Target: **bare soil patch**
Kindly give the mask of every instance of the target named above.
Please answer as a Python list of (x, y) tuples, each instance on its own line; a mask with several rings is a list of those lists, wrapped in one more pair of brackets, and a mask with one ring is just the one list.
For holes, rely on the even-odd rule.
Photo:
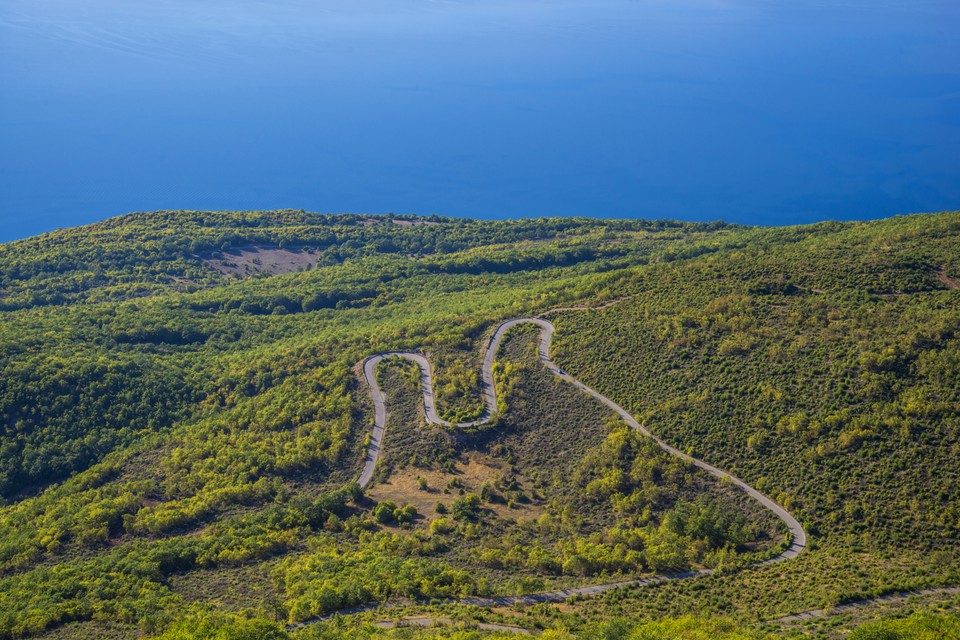
[(391, 223), (398, 226), (408, 227), (430, 225), (438, 225), (442, 223), (438, 222), (425, 220), (419, 220), (393, 219), (387, 220), (368, 219), (360, 221), (360, 224), (366, 226)]
[(316, 249), (312, 247), (294, 248), (273, 248), (252, 246), (232, 249), (216, 254), (221, 257), (203, 259), (206, 265), (224, 275), (239, 278), (254, 276), (259, 274), (274, 275), (307, 270), (316, 267), (320, 257)]

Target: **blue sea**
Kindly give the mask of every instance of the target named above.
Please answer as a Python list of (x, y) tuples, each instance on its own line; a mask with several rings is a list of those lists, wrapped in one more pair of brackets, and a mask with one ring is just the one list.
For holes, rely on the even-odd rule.
[(322, 212), (415, 213), (492, 218), (567, 215), (725, 220), (754, 224), (789, 224), (825, 219), (875, 218), (900, 213), (960, 208), (960, 2), (954, 0), (340, 0), (0, 0), (0, 242), (129, 212), (165, 208), (222, 209), (300, 208)]

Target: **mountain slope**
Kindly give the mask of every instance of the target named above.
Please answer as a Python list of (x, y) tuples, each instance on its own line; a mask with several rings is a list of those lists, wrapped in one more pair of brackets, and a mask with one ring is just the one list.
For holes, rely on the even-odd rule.
[[(160, 630), (182, 615), (220, 607), (288, 621), (353, 603), (399, 595), (435, 597), (573, 584), (649, 570), (655, 530), (692, 507), (720, 521), (699, 496), (725, 501), (724, 492), (658, 459), (576, 394), (565, 401), (524, 349), (522, 332), (503, 353), (506, 410), (500, 423), (469, 436), (424, 430), (407, 373), (391, 372), (386, 392), (406, 396), (389, 428), (380, 484), (365, 498), (348, 485), (359, 476), (372, 405), (354, 367), (365, 356), (379, 351), (424, 349), (434, 361), (438, 407), (445, 419), (462, 422), (481, 414), (477, 356), (488, 332), (501, 320), (559, 308), (604, 307), (556, 312), (555, 361), (565, 370), (629, 409), (668, 442), (740, 475), (796, 513), (812, 534), (812, 549), (785, 569), (739, 569), (754, 543), (729, 529), (711, 548), (704, 533), (682, 528), (691, 545), (675, 566), (720, 562), (716, 553), (729, 545), (728, 570), (712, 577), (642, 590), (604, 606), (591, 606), (587, 616), (723, 613), (747, 621), (785, 615), (874, 592), (958, 583), (958, 496), (958, 295), (949, 283), (960, 277), (960, 214), (950, 213), (857, 223), (771, 229), (640, 221), (558, 220), (504, 222), (323, 216), (294, 212), (232, 213), (162, 212), (135, 215), (0, 246), (0, 419), (0, 496), (0, 632), (20, 637), (53, 628), (74, 635)], [(459, 499), (458, 477), (466, 494), (485, 492), (477, 514), (455, 521), (434, 509)], [(766, 526), (741, 504), (723, 508), (755, 538)], [(202, 584), (244, 584), (228, 604), (203, 589)], [(409, 525), (399, 502), (390, 513), (377, 505), (397, 496), (420, 506)], [(533, 434), (580, 434), (540, 450)], [(633, 543), (636, 562), (609, 563), (610, 553), (623, 555)], [(354, 577), (324, 596), (346, 566)], [(414, 486), (422, 475), (438, 499)]]

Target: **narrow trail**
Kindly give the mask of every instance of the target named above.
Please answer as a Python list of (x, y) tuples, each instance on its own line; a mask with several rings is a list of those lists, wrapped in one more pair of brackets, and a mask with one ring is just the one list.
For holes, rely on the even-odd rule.
[[(627, 424), (655, 442), (661, 449), (690, 463), (720, 479), (733, 484), (775, 515), (786, 525), (791, 537), (791, 544), (781, 554), (760, 564), (773, 564), (796, 557), (806, 547), (806, 533), (801, 524), (785, 509), (768, 497), (738, 478), (712, 465), (693, 457), (666, 443), (644, 427), (628, 412), (615, 402), (565, 373), (553, 363), (549, 355), (554, 325), (545, 319), (531, 317), (506, 321), (499, 325), (485, 347), (482, 364), (482, 394), (485, 408), (482, 416), (474, 421), (453, 424), (440, 418), (436, 410), (432, 372), (429, 360), (421, 354), (409, 352), (385, 352), (366, 358), (362, 367), (365, 380), (370, 389), (375, 408), (375, 420), (363, 469), (358, 484), (365, 489), (372, 480), (381, 451), (387, 414), (385, 399), (376, 377), (377, 365), (386, 358), (399, 357), (415, 363), (419, 366), (426, 418), (429, 423), (456, 428), (465, 428), (483, 425), (491, 420), (496, 413), (497, 401), (493, 372), (494, 360), (505, 334), (516, 325), (530, 323), (540, 327), (539, 358), (551, 373), (596, 399), (617, 413)], [(710, 574), (710, 570), (699, 570), (622, 582), (607, 583), (545, 593), (487, 598), (475, 597), (459, 599), (458, 603), (482, 606), (491, 606), (563, 601), (574, 595), (595, 595), (618, 588), (651, 584), (671, 580), (690, 578)], [(363, 605), (339, 612), (345, 614), (373, 610), (382, 605)]]
[[(416, 616), (416, 617), (402, 618), (399, 622), (391, 620), (377, 622), (373, 625), (382, 629), (394, 629), (400, 627), (431, 627), (438, 623), (445, 625), (454, 625), (455, 621), (447, 617), (439, 617), (437, 618)], [(474, 623), (475, 628), (488, 631), (512, 633), (520, 635), (533, 635), (533, 632), (524, 628), (510, 625), (491, 623)]]
[(952, 278), (947, 274), (946, 265), (943, 265), (934, 273), (938, 279), (947, 289), (954, 290), (960, 289), (960, 280)]
[(960, 587), (943, 587), (910, 591), (897, 592), (875, 597), (850, 602), (834, 606), (826, 610), (822, 609), (811, 610), (777, 618), (770, 621), (781, 623), (793, 623), (829, 615), (839, 615), (867, 606), (876, 604), (893, 603), (906, 600), (913, 597), (960, 595)]

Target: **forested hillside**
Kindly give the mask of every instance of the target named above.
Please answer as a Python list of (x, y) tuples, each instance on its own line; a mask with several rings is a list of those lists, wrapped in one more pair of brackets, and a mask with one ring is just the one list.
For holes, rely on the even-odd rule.
[[(369, 623), (418, 615), (463, 628), (462, 637), (501, 637), (503, 625), (581, 638), (842, 636), (865, 620), (849, 614), (832, 617), (828, 607), (888, 593), (960, 584), (960, 212), (772, 229), (662, 221), (555, 219), (491, 222), (440, 218), (334, 215), (284, 212), (144, 212), (0, 246), (0, 637), (317, 637), (444, 637), (449, 631), (376, 630)], [(809, 532), (808, 550), (790, 562), (756, 566), (786, 546), (782, 525), (740, 492), (659, 449), (606, 408), (543, 370), (530, 328), (511, 330), (495, 368), (502, 406), (493, 423), (466, 431), (426, 425), (416, 368), (388, 359), (378, 373), (390, 405), (382, 457), (372, 486), (357, 487), (374, 408), (356, 365), (372, 353), (413, 349), (431, 357), (438, 412), (453, 423), (481, 415), (479, 356), (494, 328), (505, 319), (539, 315), (555, 324), (553, 360), (566, 372), (625, 407), (667, 443), (739, 476), (792, 512)], [(707, 567), (713, 574), (545, 605), (488, 608), (454, 604), (456, 598), (530, 593)], [(917, 596), (904, 607), (875, 614), (907, 618), (857, 630), (852, 637), (943, 637), (957, 630), (958, 597)], [(377, 601), (399, 607), (314, 622), (317, 617)], [(780, 622), (789, 615), (828, 608), (808, 624)]]

